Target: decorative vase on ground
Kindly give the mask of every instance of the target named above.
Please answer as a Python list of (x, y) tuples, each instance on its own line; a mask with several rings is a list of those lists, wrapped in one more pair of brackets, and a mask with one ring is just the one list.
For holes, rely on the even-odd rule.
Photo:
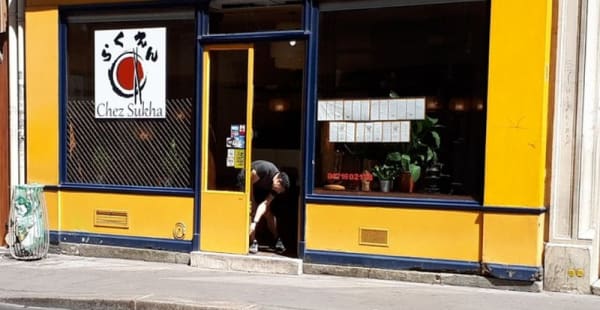
[(46, 205), (43, 194), (43, 185), (16, 185), (12, 194), (8, 230), (5, 240), (9, 247), (12, 258), (23, 260), (30, 260), (41, 259), (47, 255), (49, 244), (49, 236)]
[(430, 193), (440, 193), (440, 187), (441, 173), (440, 164), (436, 164), (438, 165), (433, 165), (426, 170), (425, 181), (425, 192)]

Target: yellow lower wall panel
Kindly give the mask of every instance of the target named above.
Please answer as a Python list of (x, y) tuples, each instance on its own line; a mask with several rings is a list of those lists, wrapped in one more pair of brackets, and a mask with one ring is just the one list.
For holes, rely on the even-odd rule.
[[(306, 248), (312, 250), (334, 251), (367, 254), (402, 256), (425, 258), (476, 261), (480, 260), (480, 222), (481, 214), (476, 212), (407, 209), (311, 204), (307, 204), (306, 217)], [(387, 246), (361, 244), (361, 228), (376, 232), (387, 231)]]
[(544, 223), (544, 215), (502, 214), (496, 214), (488, 213), (484, 215), (483, 237), (483, 252), (482, 258), (484, 263), (510, 264), (532, 266), (541, 266), (542, 261)]
[(59, 222), (59, 196), (57, 192), (52, 192), (44, 191), (44, 199), (45, 199), (48, 218), (48, 225), (49, 229), (54, 231), (59, 230), (60, 225)]
[[(192, 240), (194, 228), (193, 223), (194, 200), (190, 197), (164, 197), (153, 195), (141, 195), (105, 193), (60, 192), (60, 211), (61, 231), (107, 234), (159, 238), (174, 239), (173, 233), (177, 223), (185, 224), (186, 232), (182, 240)], [(126, 214), (127, 222), (127, 228), (119, 228), (94, 225), (99, 222), (106, 223), (114, 218), (117, 225), (122, 224), (118, 221), (122, 214)], [(110, 212), (114, 212), (117, 216), (111, 217)], [(101, 218), (97, 217), (97, 211), (100, 211)]]

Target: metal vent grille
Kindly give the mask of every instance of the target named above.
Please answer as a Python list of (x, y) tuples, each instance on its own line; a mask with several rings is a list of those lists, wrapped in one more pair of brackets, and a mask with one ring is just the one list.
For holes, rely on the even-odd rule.
[(193, 102), (192, 98), (166, 100), (166, 119), (94, 119), (94, 100), (69, 100), (66, 109), (66, 157), (66, 181), (72, 183), (179, 188), (192, 188), (193, 162)]
[(128, 217), (128, 213), (125, 211), (100, 210), (99, 210), (95, 210), (94, 225), (96, 226), (117, 228), (129, 228)]
[(359, 230), (359, 244), (363, 245), (380, 246), (388, 246), (388, 231), (383, 229), (361, 228)]

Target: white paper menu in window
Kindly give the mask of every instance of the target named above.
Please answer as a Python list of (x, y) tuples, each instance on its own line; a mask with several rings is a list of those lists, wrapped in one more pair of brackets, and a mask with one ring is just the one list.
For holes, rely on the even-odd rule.
[(383, 122), (382, 125), (382, 142), (392, 142), (392, 141), (391, 122)]
[(356, 124), (356, 131), (355, 138), (355, 142), (365, 142), (365, 123), (360, 122)]
[(406, 119), (413, 120), (414, 120), (416, 115), (415, 106), (415, 100), (413, 99), (407, 99), (407, 115)]
[(416, 98), (415, 101), (415, 118), (419, 120), (425, 119), (425, 113), (426, 105), (425, 98)]
[(404, 122), (400, 122), (400, 142), (410, 142), (410, 121), (402, 121)]
[(388, 109), (389, 105), (388, 100), (382, 100), (380, 101), (379, 112), (379, 120), (385, 120), (389, 119), (388, 113)]
[(377, 123), (373, 123), (373, 142), (382, 142), (382, 135), (383, 137), (382, 130), (382, 122), (375, 122)]
[(398, 105), (398, 120), (406, 120), (407, 118), (406, 114), (407, 104), (407, 100), (405, 99), (400, 99)]
[(391, 141), (394, 142), (401, 142), (401, 122), (393, 122), (390, 124), (391, 130)]
[(338, 142), (346, 142), (346, 128), (347, 123), (343, 122), (339, 122), (338, 125), (337, 132), (338, 130)]
[(319, 100), (318, 103), (317, 120), (320, 121), (324, 121), (328, 120), (327, 117), (327, 101), (321, 100)]
[(335, 119), (335, 102), (333, 101), (325, 101), (326, 111), (326, 120), (330, 121)]
[(344, 118), (344, 102), (341, 100), (338, 100), (334, 101), (334, 116), (333, 120), (343, 120)]
[(371, 100), (370, 107), (370, 120), (379, 120), (380, 118), (380, 101), (378, 100)]
[(345, 137), (344, 141), (347, 142), (355, 142), (355, 123), (346, 123)]
[(364, 120), (369, 120), (370, 106), (370, 101), (368, 100), (363, 100), (361, 101), (360, 102), (360, 111), (361, 109), (360, 116), (360, 120), (366, 121)]
[(329, 125), (329, 141), (332, 142), (337, 142), (338, 140), (338, 123), (336, 122), (330, 122)]
[(367, 142), (373, 142), (373, 124), (375, 123), (365, 123), (364, 128), (364, 141)]
[(352, 116), (351, 120), (360, 120), (361, 118), (361, 112), (360, 101), (356, 100), (355, 100), (353, 101), (352, 102)]
[(343, 119), (344, 121), (348, 121), (352, 120), (353, 114), (353, 101), (351, 100), (344, 100), (343, 103)]
[(393, 99), (388, 101), (388, 120), (397, 120), (398, 118), (398, 108), (399, 100), (397, 99)]

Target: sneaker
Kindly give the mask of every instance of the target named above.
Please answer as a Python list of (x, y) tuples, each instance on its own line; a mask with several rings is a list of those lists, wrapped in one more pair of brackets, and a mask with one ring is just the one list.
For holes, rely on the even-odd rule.
[(257, 240), (253, 240), (251, 244), (249, 249), (249, 253), (254, 254), (258, 253), (258, 249), (259, 249)]
[(286, 249), (283, 243), (280, 238), (277, 238), (276, 244), (275, 245), (275, 249), (277, 253), (281, 253), (285, 252)]

